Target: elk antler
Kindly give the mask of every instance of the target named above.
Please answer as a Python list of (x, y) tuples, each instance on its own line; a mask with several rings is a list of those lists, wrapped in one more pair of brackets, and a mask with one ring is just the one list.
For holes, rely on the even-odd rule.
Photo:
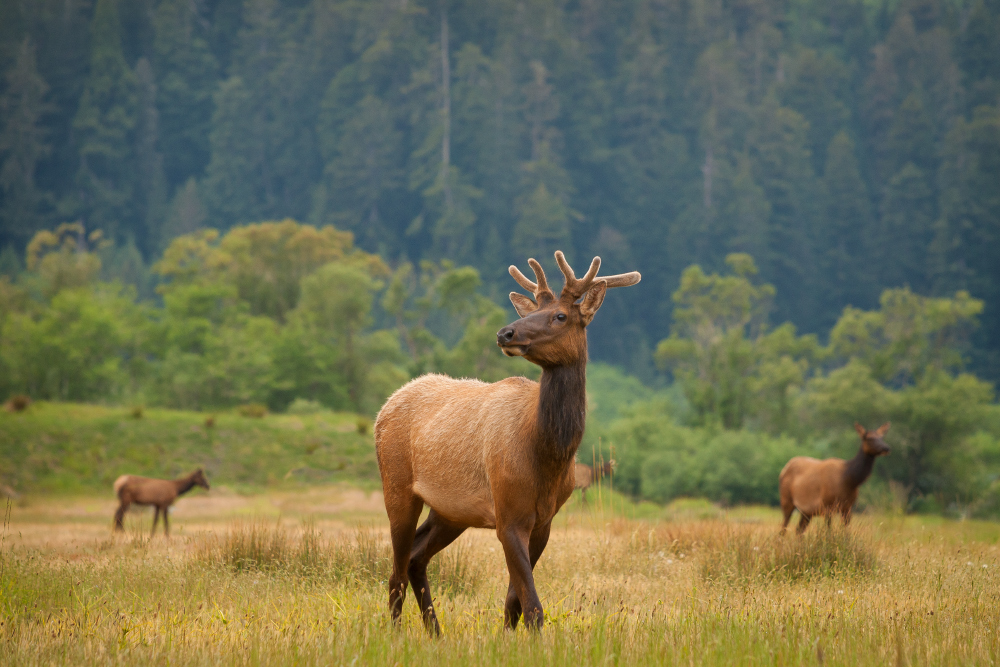
[[(523, 275), (517, 267), (512, 264), (509, 268), (509, 273), (522, 287), (532, 293), (538, 306), (542, 306), (555, 300), (555, 296), (549, 287), (547, 281), (544, 271), (541, 266), (534, 258), (530, 258), (528, 262), (535, 275), (537, 282), (533, 282)], [(516, 294), (512, 292), (512, 297)]]
[(565, 284), (559, 298), (570, 297), (574, 301), (584, 295), (593, 285), (594, 281), (604, 281), (609, 288), (636, 285), (641, 279), (640, 273), (635, 271), (623, 274), (597, 277), (597, 273), (601, 263), (600, 257), (594, 257), (588, 271), (583, 278), (577, 279), (573, 270), (566, 260), (562, 251), (555, 251), (555, 258), (565, 278)]

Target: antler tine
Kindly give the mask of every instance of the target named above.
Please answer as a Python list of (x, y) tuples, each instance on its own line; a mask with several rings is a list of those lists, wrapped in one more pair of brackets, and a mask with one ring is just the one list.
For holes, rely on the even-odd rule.
[(534, 294), (538, 288), (537, 284), (533, 282), (523, 275), (515, 265), (509, 265), (509, 273), (515, 280), (519, 284), (526, 290)]
[(545, 273), (539, 262), (538, 262), (533, 258), (529, 258), (528, 262), (536, 277), (538, 287), (536, 292), (540, 293), (544, 291), (551, 291), (548, 285)]
[(562, 251), (556, 251), (555, 256), (557, 262), (565, 278), (564, 293), (569, 294), (575, 297), (580, 297), (589, 290), (594, 281), (601, 264), (600, 256), (593, 259), (588, 271), (582, 279), (577, 279), (573, 270), (566, 260)]
[(602, 276), (597, 279), (602, 280), (606, 282), (608, 288), (631, 286), (641, 282), (641, 273), (635, 271), (627, 273), (608, 276)]
[(550, 302), (555, 298), (548, 285), (544, 271), (541, 266), (535, 259), (531, 258), (528, 261), (536, 277), (537, 283), (530, 280), (522, 274), (516, 266), (512, 265), (509, 268), (510, 275), (526, 290), (530, 291), (536, 302), (543, 304)]

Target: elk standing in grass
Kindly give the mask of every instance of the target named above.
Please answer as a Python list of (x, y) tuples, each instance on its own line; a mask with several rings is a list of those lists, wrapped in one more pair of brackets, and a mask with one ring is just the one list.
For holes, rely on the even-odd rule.
[(575, 488), (581, 490), (581, 500), (586, 503), (585, 492), (594, 483), (606, 476), (611, 476), (613, 473), (614, 461), (610, 461), (597, 466), (591, 466), (578, 462), (574, 464), (574, 472)]
[[(547, 543), (552, 519), (574, 489), (573, 461), (584, 431), (586, 402), (587, 327), (604, 300), (607, 288), (634, 285), (641, 279), (638, 273), (597, 278), (600, 259), (595, 257), (586, 275), (578, 280), (560, 251), (554, 254), (566, 281), (558, 299), (549, 288), (542, 267), (533, 259), (528, 260), (538, 283), (532, 282), (512, 265), (509, 272), (535, 299), (511, 292), (510, 298), (521, 319), (497, 332), (498, 345), (506, 356), (520, 356), (542, 367), (540, 383), (516, 376), (491, 384), (436, 375), (418, 377), (393, 394), (380, 411), (375, 426), (375, 441), (393, 547), (393, 568), (389, 583), (389, 605), (393, 622), (398, 625), (407, 584), (411, 584), (429, 633), (440, 634), (426, 571), (429, 560), (470, 527), (495, 529), (503, 549), (510, 578), (505, 605), (505, 627), (514, 629), (523, 611), (526, 624), (539, 629), (544, 617), (531, 572)], [(417, 523), (425, 503), (431, 508), (427, 520), (417, 530)]]
[(115, 530), (124, 530), (123, 518), (130, 505), (154, 505), (154, 517), (151, 536), (155, 534), (158, 519), (161, 513), (163, 517), (165, 536), (169, 536), (168, 509), (175, 501), (178, 496), (187, 492), (195, 486), (199, 486), (207, 490), (210, 488), (201, 468), (190, 474), (174, 480), (162, 480), (123, 474), (114, 482), (114, 490), (121, 504), (115, 514)]
[(874, 431), (868, 431), (856, 422), (854, 426), (861, 439), (861, 445), (857, 455), (851, 460), (833, 458), (822, 460), (809, 457), (794, 457), (788, 462), (779, 475), (780, 500), (783, 516), (783, 535), (794, 511), (798, 509), (801, 516), (796, 533), (802, 534), (814, 516), (825, 515), (829, 527), (834, 513), (841, 513), (845, 526), (849, 524), (852, 510), (858, 495), (858, 487), (870, 477), (876, 457), (889, 454), (890, 449), (883, 440), (891, 425), (887, 422)]

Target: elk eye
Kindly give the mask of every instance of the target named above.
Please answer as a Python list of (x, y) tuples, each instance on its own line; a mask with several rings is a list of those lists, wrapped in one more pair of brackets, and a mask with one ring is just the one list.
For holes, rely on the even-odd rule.
[(567, 317), (565, 313), (559, 313), (556, 315), (556, 319), (561, 322), (562, 322), (566, 321)]

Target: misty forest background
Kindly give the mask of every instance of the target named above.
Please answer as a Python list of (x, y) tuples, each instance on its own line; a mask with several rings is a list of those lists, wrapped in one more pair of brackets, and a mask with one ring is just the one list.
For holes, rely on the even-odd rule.
[(373, 415), (389, 392), (428, 370), (493, 380), (538, 369), (498, 354), (493, 333), (514, 317), (505, 294), (515, 287), (505, 268), (534, 256), (558, 279), (551, 252), (562, 248), (578, 268), (600, 254), (605, 274), (641, 270), (642, 284), (613, 292), (591, 327), (590, 416), (582, 456), (615, 456), (619, 489), (653, 501), (698, 495), (726, 502), (776, 502), (776, 473), (792, 454), (852, 456), (858, 444), (850, 424), (892, 422), (893, 456), (880, 461), (866, 500), (903, 510), (1000, 515), (1000, 413), (993, 393), (1000, 363), (1000, 0), (574, 0), (436, 0), (1, 0), (0, 10), (0, 392), (40, 399), (214, 410), (259, 403), (274, 411), (343, 410)]

